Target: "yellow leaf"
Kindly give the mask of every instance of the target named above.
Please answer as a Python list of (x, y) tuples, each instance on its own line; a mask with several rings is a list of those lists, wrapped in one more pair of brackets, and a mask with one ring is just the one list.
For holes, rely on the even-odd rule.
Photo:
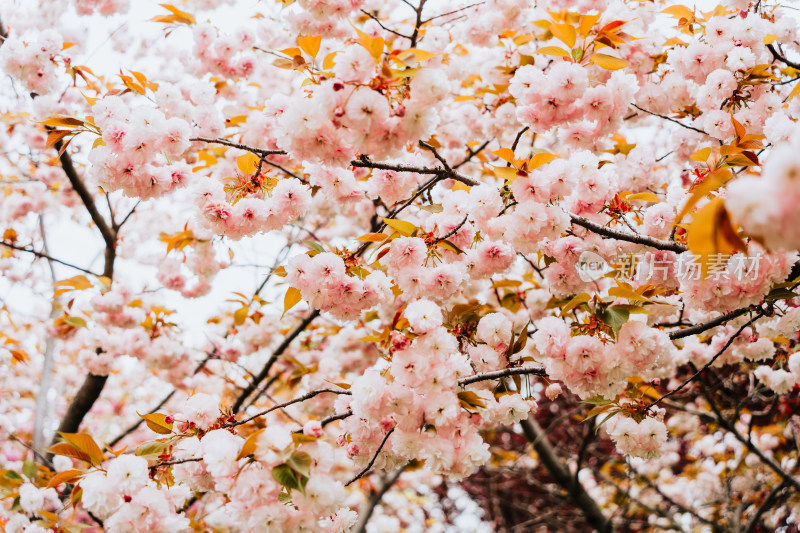
[(663, 47), (676, 46), (688, 46), (688, 43), (687, 43), (676, 37), (672, 37), (666, 41), (662, 44)]
[(399, 233), (405, 236), (411, 236), (418, 228), (413, 224), (409, 222), (396, 219), (387, 218), (381, 217), (385, 223)]
[(532, 170), (546, 164), (559, 157), (559, 155), (546, 152), (543, 152), (536, 154), (531, 158), (530, 158), (527, 164), (527, 169)]
[(249, 312), (249, 306), (245, 305), (241, 307), (233, 313), (234, 323), (238, 326), (244, 324)]
[(694, 18), (694, 12), (687, 7), (682, 5), (673, 5), (661, 11), (661, 13), (669, 14), (678, 19), (683, 18), (690, 19)]
[(359, 37), (356, 41), (367, 49), (373, 57), (376, 63), (380, 61), (385, 44), (383, 38), (379, 37), (373, 38), (363, 31), (356, 27), (351, 24), (357, 33)]
[(588, 36), (591, 30), (597, 21), (600, 17), (602, 13), (591, 15), (580, 15), (580, 21), (578, 29), (578, 33), (583, 37)]
[(50, 447), (47, 451), (55, 455), (59, 455), (79, 460), (91, 464), (95, 464), (89, 455), (79, 450), (70, 444), (65, 442), (60, 442)]
[(711, 154), (712, 150), (711, 147), (705, 147), (695, 152), (690, 158), (695, 161), (702, 162), (706, 162)]
[(321, 36), (302, 36), (297, 38), (297, 42), (301, 49), (313, 58), (315, 57), (319, 51), (321, 42)]
[(302, 296), (300, 292), (297, 288), (293, 287), (289, 287), (285, 295), (284, 300), (284, 310), (281, 318), (293, 307), (302, 300)]
[(193, 172), (196, 172), (200, 170), (205, 169), (217, 164), (218, 160), (214, 155), (206, 151), (199, 151), (197, 155), (198, 159), (204, 163), (204, 165), (192, 168)]
[(518, 170), (512, 167), (493, 167), (492, 170), (497, 177), (507, 181), (510, 183), (514, 181), (520, 174)]
[(411, 48), (404, 51), (399, 54), (402, 57), (409, 55), (413, 55), (417, 61), (424, 61), (431, 58), (439, 54), (437, 54), (427, 51), (416, 48)]
[(457, 393), (459, 399), (462, 406), (468, 409), (482, 408), (486, 407), (485, 401), (478, 396), (474, 391), (462, 391)]
[(160, 4), (160, 6), (165, 8), (173, 14), (172, 16), (160, 17), (155, 18), (171, 18), (170, 22), (180, 22), (188, 25), (192, 25), (196, 23), (195, 18), (190, 13), (184, 12), (172, 5), (166, 4)]
[(61, 472), (52, 477), (48, 484), (45, 488), (53, 488), (63, 483), (70, 483), (79, 477), (83, 475), (83, 471), (73, 469)]
[(54, 297), (73, 290), (84, 290), (92, 287), (92, 283), (83, 275), (80, 275), (53, 283), (55, 287), (61, 287), (54, 292)]
[(562, 48), (554, 46), (546, 46), (539, 49), (534, 53), (539, 54), (549, 55), (566, 58), (571, 58), (570, 53), (566, 50)]
[(59, 432), (59, 435), (69, 444), (92, 459), (93, 464), (99, 464), (106, 458), (105, 455), (90, 435), (83, 433), (65, 433)]
[(590, 61), (595, 64), (607, 70), (618, 70), (629, 66), (628, 62), (622, 59), (602, 53), (596, 53), (591, 56)]
[(533, 35), (525, 34), (526, 35), (522, 35), (514, 37), (513, 40), (514, 44), (518, 46), (521, 46), (531, 41), (535, 38)]
[(683, 218), (701, 199), (722, 186), (734, 176), (729, 169), (720, 169), (713, 172), (709, 175), (699, 184), (693, 189), (692, 194), (676, 218), (675, 225), (677, 225)]
[(155, 413), (142, 415), (137, 412), (137, 415), (144, 419), (147, 426), (156, 433), (164, 435), (172, 433), (173, 423), (171, 422), (167, 423), (166, 418), (168, 416), (160, 413)]
[(265, 429), (265, 427), (249, 435), (243, 444), (241, 449), (235, 460), (237, 461), (243, 458), (247, 457), (251, 455), (255, 452), (256, 448), (256, 441), (258, 437)]
[(615, 287), (610, 288), (608, 291), (609, 296), (624, 298), (630, 300), (638, 301), (642, 301), (653, 302), (648, 298), (635, 292), (629, 284), (625, 283), (619, 283), (619, 285)]
[(30, 359), (29, 355), (23, 350), (13, 349), (8, 350), (12, 356), (12, 364), (22, 363), (27, 363)]
[(560, 24), (552, 23), (550, 29), (550, 30), (554, 37), (566, 44), (569, 49), (571, 49), (575, 46), (576, 38), (576, 29), (570, 24)]
[(656, 202), (660, 202), (659, 198), (656, 194), (649, 192), (638, 193), (632, 194), (624, 198), (627, 201), (637, 201)]
[(713, 255), (724, 254), (722, 255), (732, 254), (738, 251), (746, 252), (746, 246), (736, 232), (731, 222), (722, 198), (715, 198), (695, 213), (687, 229), (687, 244), (690, 251), (698, 256), (701, 267), (701, 274), (705, 276)]
[(567, 312), (580, 305), (587, 302), (591, 299), (590, 295), (586, 293), (582, 293), (577, 295), (565, 305), (560, 314), (561, 317), (565, 316)]
[(335, 51), (326, 55), (323, 61), (322, 65), (323, 69), (328, 70), (332, 68), (335, 64), (334, 60), (336, 55), (341, 52)]
[(258, 166), (260, 161), (259, 157), (252, 153), (249, 152), (242, 155), (237, 158), (237, 165), (240, 170), (245, 174), (249, 175), (255, 172)]
[(768, 45), (772, 44), (772, 43), (778, 39), (777, 35), (769, 34), (768, 35), (764, 36), (762, 40), (763, 44)]

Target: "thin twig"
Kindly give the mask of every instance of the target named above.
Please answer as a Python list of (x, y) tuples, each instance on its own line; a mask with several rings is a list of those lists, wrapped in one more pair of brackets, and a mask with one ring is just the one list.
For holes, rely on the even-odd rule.
[(654, 116), (667, 120), (676, 124), (684, 128), (698, 132), (703, 134), (708, 135), (708, 133), (700, 129), (685, 124), (677, 120), (670, 117), (653, 112), (640, 107), (635, 104), (630, 104), (641, 111)]
[(229, 424), (230, 427), (241, 425), (249, 422), (276, 410), (285, 408), (296, 403), (302, 402), (324, 393), (329, 393), (343, 395), (353, 395), (350, 391), (345, 390), (327, 389), (320, 389), (318, 390), (312, 391), (302, 396), (274, 406), (253, 415), (245, 419)]
[(436, 19), (448, 16), (471, 8), (476, 7), (485, 3), (486, 2), (482, 1), (465, 6), (461, 8), (437, 15), (431, 17), (423, 21), (422, 24), (424, 24)]
[(232, 147), (251, 152), (257, 155), (284, 155), (287, 153), (283, 150), (268, 150), (254, 147), (224, 139), (215, 139), (200, 137), (190, 138), (190, 141), (196, 141), (217, 144)]
[(394, 427), (387, 432), (378, 448), (375, 453), (366, 467), (353, 478), (346, 483), (345, 482), (345, 487), (350, 485), (367, 474), (371, 469), (377, 459), (385, 444), (393, 432), (395, 428)]
[(0, 241), (0, 245), (19, 251), (29, 253), (39, 258), (45, 259), (88, 274), (99, 277), (100, 275), (93, 272), (92, 271), (78, 266), (53, 257), (45, 253), (39, 252), (35, 250), (15, 245), (5, 241)]
[(375, 15), (361, 8), (360, 11), (376, 22), (380, 27), (386, 31), (391, 33), (402, 38), (411, 40), (411, 36), (405, 35), (385, 26), (379, 18)]

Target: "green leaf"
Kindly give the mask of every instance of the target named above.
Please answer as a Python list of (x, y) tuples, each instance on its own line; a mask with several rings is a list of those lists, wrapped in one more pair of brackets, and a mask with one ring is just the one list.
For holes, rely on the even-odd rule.
[(30, 460), (26, 460), (23, 464), (22, 471), (25, 476), (30, 479), (36, 479), (38, 471), (36, 463)]
[(295, 471), (306, 477), (310, 476), (310, 469), (312, 462), (312, 458), (308, 453), (301, 451), (295, 451), (286, 463)]
[(613, 329), (615, 336), (618, 335), (620, 329), (629, 319), (630, 314), (629, 311), (621, 306), (610, 306), (603, 313), (602, 320), (606, 323)]
[(284, 463), (273, 468), (272, 473), (273, 478), (282, 486), (287, 488), (287, 490), (293, 489), (302, 490), (301, 484), (296, 473), (288, 464)]
[(765, 297), (765, 301), (774, 301), (794, 298), (798, 296), (798, 294), (785, 288), (776, 288), (771, 290), (769, 294)]
[(302, 242), (310, 248), (320, 253), (324, 253), (326, 251), (325, 250), (322, 245), (314, 241), (308, 240)]

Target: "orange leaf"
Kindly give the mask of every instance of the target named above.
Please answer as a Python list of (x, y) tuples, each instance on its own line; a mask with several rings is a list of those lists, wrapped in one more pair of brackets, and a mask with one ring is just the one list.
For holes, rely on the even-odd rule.
[(371, 233), (360, 236), (356, 240), (364, 242), (381, 242), (388, 238), (388, 235), (381, 233)]
[(560, 24), (552, 23), (550, 29), (550, 30), (554, 37), (566, 44), (569, 49), (571, 49), (575, 46), (576, 38), (576, 30), (571, 24)]
[(254, 454), (256, 447), (256, 441), (258, 437), (266, 428), (262, 428), (248, 436), (248, 437), (243, 444), (241, 449), (235, 460), (237, 461), (248, 456)]
[(319, 51), (321, 42), (321, 36), (302, 36), (297, 38), (297, 42), (301, 49), (313, 58), (315, 57)]
[(46, 488), (53, 488), (63, 483), (70, 483), (79, 477), (83, 475), (83, 472), (79, 470), (66, 470), (55, 475), (49, 482)]
[(254, 173), (258, 166), (260, 161), (259, 157), (249, 151), (237, 158), (237, 165), (240, 170), (245, 174), (249, 175)]
[(93, 464), (99, 464), (106, 459), (105, 455), (103, 452), (94, 440), (89, 434), (81, 433), (66, 433), (58, 432), (61, 437), (68, 443), (81, 452), (89, 456), (92, 460)]

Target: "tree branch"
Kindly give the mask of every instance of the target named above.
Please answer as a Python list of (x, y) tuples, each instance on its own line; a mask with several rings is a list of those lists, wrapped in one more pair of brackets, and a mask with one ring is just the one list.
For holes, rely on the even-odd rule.
[(360, 9), (361, 12), (366, 15), (377, 23), (380, 27), (386, 31), (391, 33), (399, 37), (411, 40), (410, 36), (405, 35), (385, 26), (379, 18), (375, 15), (363, 9)]
[(728, 321), (743, 315), (747, 313), (751, 308), (744, 308), (726, 313), (708, 321), (685, 328), (669, 332), (670, 339), (674, 340), (701, 333), (718, 326)]
[(575, 481), (568, 468), (557, 456), (546, 436), (542, 435), (542, 430), (534, 418), (530, 417), (520, 423), (526, 437), (532, 444), (541, 462), (555, 482), (567, 491), (570, 498), (581, 510), (589, 524), (601, 533), (610, 533), (613, 529), (611, 521), (602, 512), (597, 504), (586, 491), (581, 483)]
[(767, 47), (771, 53), (774, 59), (778, 60), (782, 62), (788, 66), (798, 70), (800, 70), (800, 64), (789, 60), (782, 54), (778, 52), (778, 51), (773, 44), (768, 44)]
[(397, 470), (391, 477), (384, 481), (381, 487), (377, 492), (373, 492), (369, 499), (366, 503), (363, 511), (359, 512), (359, 519), (357, 524), (353, 531), (356, 533), (364, 533), (368, 522), (375, 508), (382, 498), (399, 479), (401, 475), (408, 465), (404, 465)]
[(459, 386), (465, 386), (477, 382), (496, 379), (500, 379), (504, 377), (515, 375), (536, 375), (542, 377), (547, 376), (544, 367), (517, 367), (515, 368), (510, 368), (489, 372), (477, 374), (460, 379), (458, 381)]
[(234, 414), (238, 413), (242, 405), (249, 396), (268, 375), (270, 370), (277, 360), (284, 352), (295, 338), (300, 335), (321, 312), (316, 309), (308, 314), (284, 339), (276, 349), (265, 364), (261, 371), (239, 395), (233, 405), (232, 410)]
[(101, 234), (107, 247), (114, 249), (116, 242), (116, 234), (99, 212), (89, 191), (81, 179), (76, 170), (69, 154), (66, 150), (62, 150), (63, 143), (59, 140), (54, 145), (55, 149), (60, 152), (59, 158), (63, 169), (73, 188), (80, 198), (91, 217)]
[(602, 225), (598, 224), (578, 215), (570, 214), (570, 217), (573, 223), (600, 235), (611, 238), (651, 247), (657, 249), (679, 253), (685, 252), (688, 248), (684, 245), (674, 241), (666, 241), (643, 235), (634, 234), (627, 231), (615, 230)]
[[(79, 176), (67, 151), (62, 149), (63, 143), (59, 140), (53, 146), (58, 152), (61, 165), (73, 188), (80, 198), (102, 236), (105, 243), (105, 259), (103, 275), (112, 281), (116, 254), (116, 231), (111, 228), (99, 212), (89, 191)], [(59, 433), (77, 433), (82, 421), (100, 395), (109, 376), (100, 376), (88, 373), (82, 385), (72, 400), (58, 428)], [(52, 454), (48, 454), (48, 459), (52, 459)]]
[(705, 371), (727, 350), (743, 331), (764, 314), (762, 310), (748, 321), (748, 322), (741, 326), (735, 334), (731, 336), (723, 347), (700, 369), (676, 388), (662, 396), (650, 404), (647, 408), (648, 410), (658, 404), (665, 399), (675, 394), (687, 386)]

